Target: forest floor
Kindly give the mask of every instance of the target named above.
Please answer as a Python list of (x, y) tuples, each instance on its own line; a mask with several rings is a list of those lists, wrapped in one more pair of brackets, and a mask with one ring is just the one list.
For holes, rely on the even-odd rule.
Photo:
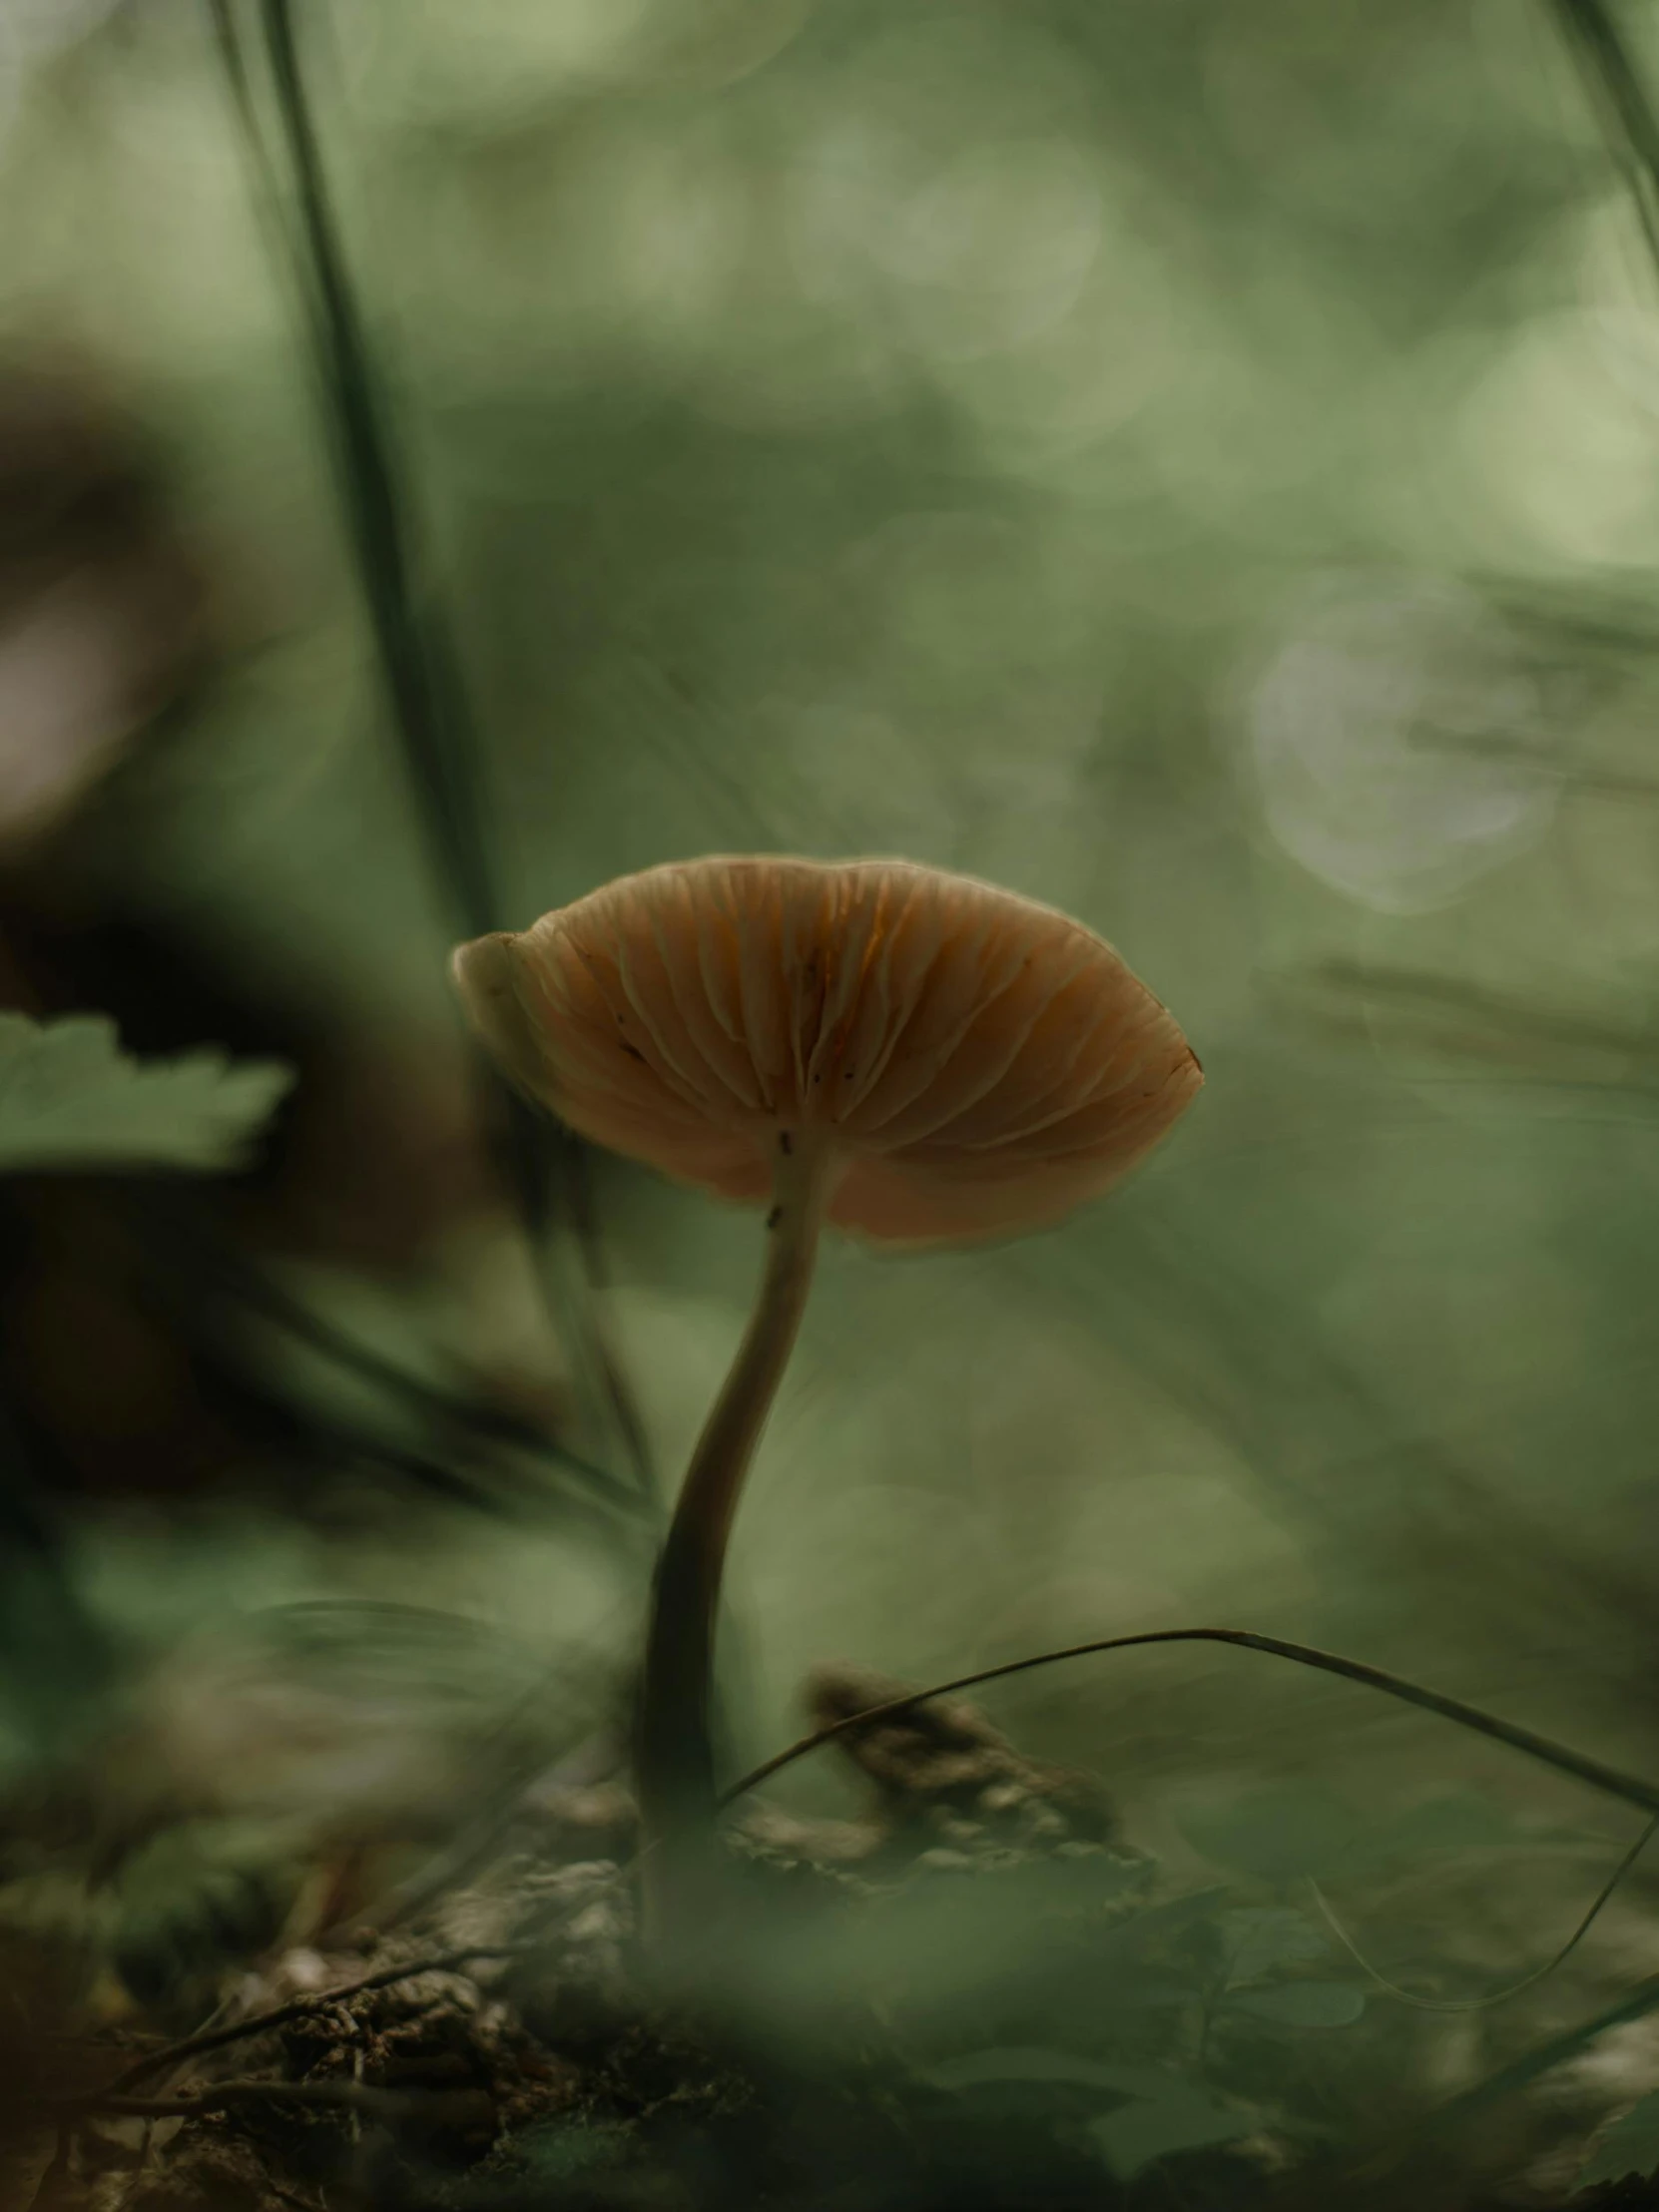
[[(1170, 1891), (1153, 1862), (1124, 1845), (1099, 1785), (1028, 1761), (967, 1703), (917, 1708), (841, 1740), (869, 1792), (863, 1819), (810, 1823), (758, 1808), (730, 1830), (730, 1897), (688, 1973), (668, 1988), (635, 1943), (632, 1805), (614, 1785), (569, 1788), (526, 1801), (494, 1862), (397, 1929), (282, 1946), (220, 1989), (206, 2027), (170, 2040), (140, 2017), (86, 2038), (13, 2051), (3, 2119), (15, 2145), (4, 2212), (1630, 2212), (1659, 2204), (1659, 2187), (1632, 2177), (1573, 2193), (1585, 2141), (1621, 2100), (1619, 2087), (1541, 2103), (1452, 2142), (1413, 2126), (1409, 2093), (1387, 2086), (1381, 2045), (1356, 2034), (1354, 2000), (1333, 1998), (1284, 1908)], [(816, 1683), (818, 1717), (858, 1710), (898, 1687), (844, 1668)], [(1230, 1972), (1213, 1977), (1218, 1912), (1227, 1923)], [(1261, 1950), (1261, 1972), (1236, 1972), (1240, 1940)]]

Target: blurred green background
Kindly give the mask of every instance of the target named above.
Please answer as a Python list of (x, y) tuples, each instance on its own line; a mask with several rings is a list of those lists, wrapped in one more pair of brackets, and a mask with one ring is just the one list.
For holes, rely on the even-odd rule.
[[(1634, 198), (1557, 22), (1520, 1), (1102, 5), (1096, 0), (338, 0), (297, 11), (324, 158), (420, 528), (455, 634), (511, 925), (634, 867), (715, 849), (903, 855), (979, 873), (1069, 909), (1113, 940), (1186, 1026), (1209, 1076), (1200, 1104), (1132, 1187), (1058, 1231), (1001, 1249), (901, 1261), (832, 1249), (742, 1521), (732, 1579), (739, 1740), (756, 1757), (796, 1731), (803, 1670), (844, 1655), (920, 1680), (1083, 1637), (1207, 1621), (1311, 1638), (1422, 1676), (1635, 1766), (1656, 1763), (1652, 1280), (1659, 1221), (1659, 292)], [(428, 865), (344, 543), (314, 376), (203, 9), (9, 3), (0, 143), (0, 340), (20, 363), (69, 363), (142, 431), (218, 607), (215, 680), (90, 805), (76, 881), (379, 1070), (370, 1120), (437, 1100), (476, 1150), (444, 955), (459, 930)], [(168, 1635), (254, 1602), (329, 1593), (423, 1598), (622, 1665), (639, 1602), (637, 1557), (562, 1523), (416, 1499), (394, 1513), (283, 1504), (231, 1457), (211, 1482), (159, 1499), (110, 1481), (69, 1515), (68, 1553), (101, 1620)], [(1445, 1762), (1564, 1809), (1581, 1798), (1349, 1690), (1245, 1655), (1161, 1653), (1079, 1664), (990, 1694), (1030, 1748), (1098, 1766), (1155, 1827), (1184, 1780), (1307, 1766), (1382, 1798)], [(572, 1375), (482, 1168), (477, 1189), (397, 1249), (265, 1221), (266, 1247), (303, 1293), (421, 1373), (510, 1368), (556, 1398)], [(760, 1252), (757, 1221), (599, 1162), (604, 1321), (667, 1479), (681, 1462), (736, 1337)], [(43, 675), (0, 629), (0, 746), (35, 744)], [(576, 1391), (572, 1433), (601, 1458), (617, 1446)], [(790, 1788), (828, 1806), (833, 1780), (808, 1767)], [(102, 1337), (75, 1341), (96, 1396)], [(390, 1172), (364, 1205), (398, 1213)]]

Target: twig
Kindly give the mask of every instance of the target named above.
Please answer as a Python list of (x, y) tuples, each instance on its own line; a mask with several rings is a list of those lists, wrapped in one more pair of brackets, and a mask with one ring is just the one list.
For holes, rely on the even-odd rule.
[(1137, 1633), (1060, 1648), (977, 1671), (871, 1707), (801, 1738), (729, 1787), (718, 1800), (723, 1808), (807, 1754), (853, 1731), (942, 1696), (1069, 1659), (1125, 1649), (1178, 1643), (1209, 1642), (1262, 1652), (1354, 1681), (1472, 1730), (1651, 1814), (1659, 1813), (1659, 1785), (1651, 1784), (1458, 1700), (1371, 1665), (1299, 1643), (1246, 1631), (1201, 1628)]
[(142, 2132), (138, 2156), (129, 2181), (120, 2198), (118, 2212), (126, 2212), (126, 2208), (135, 2202), (146, 2185), (154, 2144), (154, 2123), (148, 2118)]
[(29, 2212), (48, 2212), (61, 2198), (63, 2186), (69, 2179), (74, 2143), (73, 2124), (68, 2118), (59, 2122), (53, 2157), (41, 2175), (29, 2207)]
[[(457, 2092), (403, 2091), (375, 2087), (355, 2080), (304, 2080), (291, 2082), (254, 2078), (227, 2080), (188, 2096), (147, 2098), (114, 2094), (82, 2100), (81, 2112), (152, 2119), (205, 2116), (245, 2104), (270, 2101), (283, 2101), (359, 2114), (401, 2115), (418, 2108), (430, 2109), (447, 2094), (453, 2097)], [(477, 2092), (461, 2091), (470, 2100)]]
[(223, 2027), (203, 2031), (146, 2054), (129, 2065), (101, 2091), (61, 2101), (60, 2110), (110, 2109), (108, 2099), (125, 2094), (143, 2080), (197, 2057), (275, 2029), (356, 1995), (427, 1973), (456, 1971), (468, 1961), (524, 1955), (541, 1948), (544, 1937), (535, 1940), (501, 1944), (474, 1944), (414, 1959), (327, 1990), (310, 1993)]

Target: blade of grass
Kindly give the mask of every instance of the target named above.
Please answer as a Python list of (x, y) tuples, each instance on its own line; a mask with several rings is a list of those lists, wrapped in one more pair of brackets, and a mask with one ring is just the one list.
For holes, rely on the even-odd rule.
[(1537, 2045), (1481, 2081), (1439, 2104), (1428, 2114), (1419, 2132), (1429, 2136), (1441, 2134), (1524, 2088), (1577, 2055), (1602, 2034), (1659, 2010), (1659, 1976), (1649, 1977), (1618, 2002)]
[(1415, 2166), (1444, 2155), (1434, 2148), (1446, 2137), (1580, 2055), (1602, 2035), (1659, 2011), (1659, 1976), (1649, 1976), (1612, 2005), (1537, 2044), (1477, 2082), (1432, 2106), (1401, 2135), (1397, 2128), (1332, 2181), (1342, 2189), (1344, 2202), (1397, 2204), (1401, 2182), (1408, 2182)]
[(1372, 1665), (1297, 1642), (1247, 1631), (1207, 1627), (1137, 1633), (1055, 1649), (983, 1669), (866, 1709), (798, 1740), (725, 1790), (718, 1801), (722, 1808), (811, 1752), (856, 1730), (936, 1698), (1072, 1659), (1119, 1650), (1204, 1641), (1259, 1652), (1347, 1679), (1449, 1720), (1650, 1814), (1659, 1813), (1659, 1784), (1646, 1782), (1476, 1707)]
[(1553, 10), (1595, 101), (1630, 187), (1651, 258), (1659, 270), (1659, 118), (1607, 0), (1552, 0)]
[[(156, 1264), (177, 1279), (167, 1296), (171, 1308), (186, 1302), (212, 1319), (223, 1301), (229, 1298), (347, 1372), (418, 1410), (434, 1425), (540, 1457), (566, 1475), (575, 1477), (613, 1510), (639, 1516), (639, 1494), (602, 1465), (579, 1454), (536, 1423), (480, 1398), (448, 1389), (408, 1371), (322, 1316), (257, 1264), (216, 1238), (200, 1210), (181, 1203), (177, 1196), (141, 1190), (132, 1194), (133, 1211), (149, 1232), (144, 1241)], [(200, 1285), (208, 1290), (207, 1300), (187, 1296)]]
[[(259, 109), (230, 0), (206, 0), (222, 68), (259, 188), (254, 197), (256, 216), (267, 226), (276, 257), (302, 290), (306, 288), (303, 259), (286, 221), (284, 197), (276, 164), (260, 121)], [(314, 303), (306, 299), (306, 313), (314, 313)]]
[(400, 495), (394, 476), (378, 382), (341, 251), (301, 73), (288, 0), (262, 0), (260, 9), (280, 131), (293, 182), (298, 226), (315, 312), (311, 334), (330, 401), (346, 520), (384, 677), (437, 871), (450, 890), (463, 928), (475, 935), (498, 926), (499, 906), (475, 768), (476, 747), (440, 624), (429, 603), (418, 610)]
[[(331, 435), (344, 514), (377, 656), (435, 872), (446, 887), (462, 931), (473, 936), (500, 926), (500, 902), (477, 764), (480, 756), (447, 630), (429, 594), (420, 596), (381, 391), (335, 223), (304, 83), (288, 0), (259, 0), (278, 126), (294, 194), (292, 222), (275, 158), (266, 143), (231, 0), (209, 0), (216, 39), (271, 226), (293, 276)], [(490, 1071), (486, 1073), (493, 1150), (519, 1210), (590, 1395), (603, 1409), (641, 1494), (657, 1493), (645, 1434), (626, 1381), (593, 1308), (595, 1239), (575, 1231), (586, 1289), (567, 1290), (546, 1263), (553, 1179), (539, 1121)], [(585, 1148), (566, 1131), (555, 1148), (567, 1213), (574, 1224), (583, 1206), (578, 1178)]]
[(1414, 2009), (1441, 2014), (1468, 2013), (1506, 2003), (1552, 1974), (1580, 1943), (1659, 1829), (1659, 1814), (1653, 1815), (1638, 1833), (1564, 1942), (1543, 1962), (1499, 1988), (1476, 1997), (1451, 1999), (1427, 1996), (1404, 1988), (1380, 1972), (1364, 1955), (1337, 1916), (1318, 1881), (1309, 1878), (1308, 1887), (1314, 1902), (1337, 1940), (1374, 1985), (1396, 2001)]

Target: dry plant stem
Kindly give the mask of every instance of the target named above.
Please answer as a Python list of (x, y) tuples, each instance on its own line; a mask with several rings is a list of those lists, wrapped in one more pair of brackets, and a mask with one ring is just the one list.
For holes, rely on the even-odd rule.
[(1659, 1828), (1659, 1813), (1648, 1819), (1568, 1937), (1545, 1961), (1500, 1988), (1477, 1997), (1452, 1999), (1426, 1996), (1403, 1988), (1379, 1972), (1362, 1953), (1337, 1917), (1318, 1882), (1310, 1877), (1307, 1888), (1333, 1935), (1374, 1984), (1397, 2001), (1417, 2010), (1445, 2014), (1485, 2010), (1513, 1998), (1554, 1972), (1579, 1944)]
[(86, 2108), (102, 2115), (151, 2118), (189, 2118), (224, 2112), (240, 2105), (279, 2102), (396, 2119), (418, 2111), (431, 2116), (446, 2104), (459, 2108), (461, 2098), (469, 2109), (478, 2093), (382, 2089), (354, 2080), (293, 2081), (242, 2079), (219, 2082), (198, 2093), (173, 2097), (109, 2096)]
[(104, 2090), (66, 2101), (67, 2110), (103, 2109), (110, 2096), (124, 2093), (158, 2073), (168, 2073), (187, 2061), (312, 2015), (346, 1998), (429, 1973), (457, 1971), (473, 1961), (531, 1954), (546, 1938), (542, 1937), (535, 1941), (497, 1944), (471, 1944), (410, 1959), (322, 1991), (310, 1992), (228, 2025), (207, 2029), (142, 2055), (114, 2077)]
[(1192, 1642), (1218, 1643), (1278, 1657), (1361, 1684), (1458, 1724), (1652, 1815), (1659, 1814), (1659, 1785), (1631, 1775), (1467, 1703), (1369, 1664), (1297, 1642), (1243, 1630), (1196, 1628), (1135, 1633), (1059, 1648), (976, 1671), (865, 1709), (798, 1740), (727, 1788), (719, 1800), (722, 1808), (821, 1746), (933, 1699), (1070, 1659), (1128, 1649)]
[(665, 1937), (707, 1889), (702, 1878), (713, 1857), (717, 1803), (710, 1719), (714, 1646), (723, 1568), (741, 1491), (798, 1335), (810, 1289), (831, 1173), (830, 1158), (785, 1132), (780, 1133), (766, 1267), (756, 1304), (735, 1361), (695, 1448), (657, 1566), (638, 1719), (638, 1778), (644, 1845), (642, 1876), (645, 1933)]

